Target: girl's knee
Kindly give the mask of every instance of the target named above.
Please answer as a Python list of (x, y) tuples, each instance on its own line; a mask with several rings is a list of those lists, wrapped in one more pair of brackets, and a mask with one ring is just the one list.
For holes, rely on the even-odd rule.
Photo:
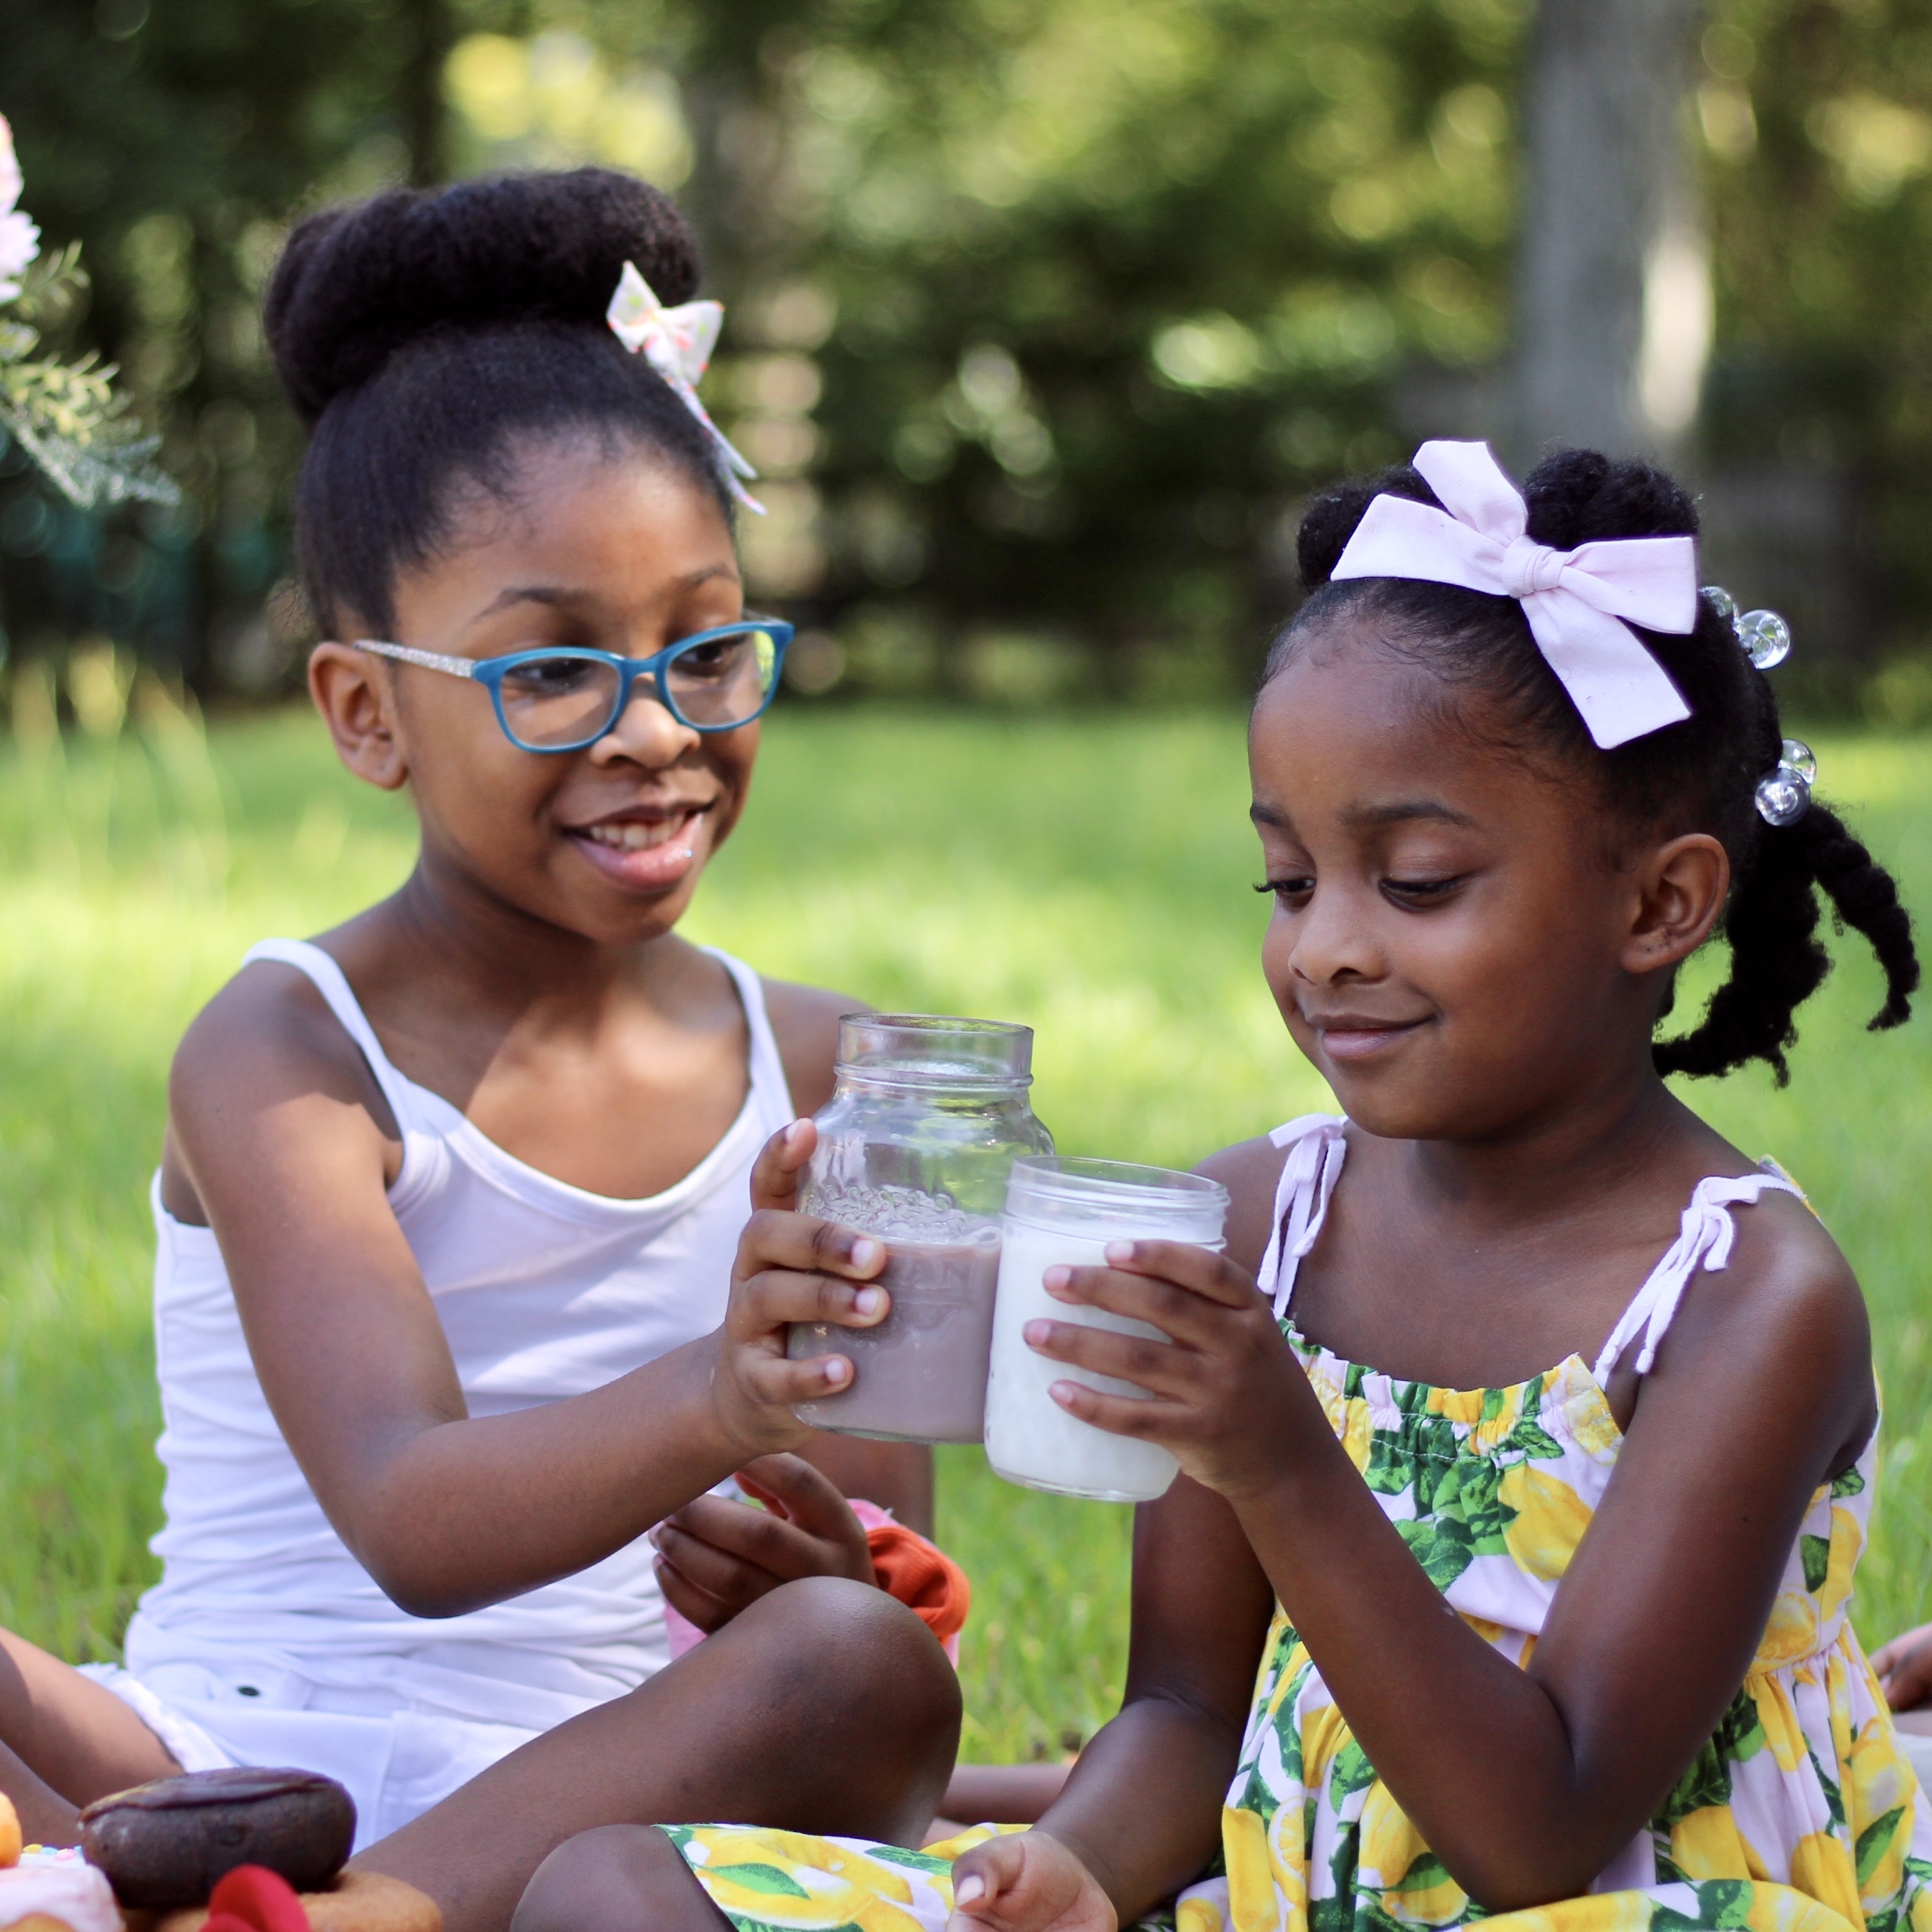
[(763, 1649), (781, 1640), (797, 1666), (817, 1683), (836, 1683), (842, 1696), (865, 1706), (883, 1727), (922, 1736), (956, 1731), (962, 1707), (958, 1678), (943, 1649), (922, 1620), (882, 1589), (842, 1578), (820, 1576), (797, 1580), (762, 1598), (726, 1628)]
[(667, 1836), (652, 1826), (615, 1824), (581, 1833), (554, 1849), (533, 1873), (512, 1918), (511, 1932), (718, 1932), (727, 1922), (712, 1905)]

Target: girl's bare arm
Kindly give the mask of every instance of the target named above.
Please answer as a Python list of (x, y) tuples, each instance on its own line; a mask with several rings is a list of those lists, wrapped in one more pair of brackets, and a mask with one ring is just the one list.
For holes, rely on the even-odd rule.
[(1127, 1683), (1121, 1711), (1086, 1747), (1060, 1795), (1031, 1833), (991, 1841), (957, 1861), (953, 1876), (963, 1919), (1000, 1932), (1112, 1932), (1113, 1923), (1127, 1924), (1199, 1875), (1218, 1847), (1222, 1802), (1233, 1773), (1272, 1606), (1272, 1593), (1233, 1512), (1223, 1500), (1182, 1475), (1162, 1498), (1137, 1511), (1134, 1555), (1133, 1622)]
[(1763, 1632), (1810, 1497), (1870, 1431), (1870, 1348), (1857, 1285), (1815, 1225), (1770, 1205), (1744, 1212), (1729, 1270), (1698, 1277), (1647, 1380), (1605, 1498), (1576, 1553), (1527, 1670), (1504, 1658), (1452, 1611), (1362, 1482), (1245, 1271), (1199, 1250), (1143, 1244), (1121, 1268), (1076, 1271), (1065, 1296), (1150, 1321), (1175, 1338), (1172, 1346), (1055, 1323), (1042, 1352), (1155, 1391), (1146, 1405), (1084, 1394), (1069, 1405), (1092, 1420), (1166, 1442), (1192, 1475), (1224, 1496), (1357, 1738), (1398, 1800), (1464, 1890), (1494, 1911), (1580, 1893), (1656, 1809), (1734, 1696)]
[[(220, 1240), (252, 1357), (270, 1407), (332, 1524), (388, 1595), (413, 1614), (444, 1617), (519, 1594), (600, 1560), (756, 1455), (794, 1446), (806, 1436), (787, 1405), (825, 1392), (819, 1364), (785, 1363), (782, 1324), (795, 1318), (877, 1320), (863, 1280), (883, 1263), (878, 1247), (789, 1213), (757, 1214), (741, 1245), (727, 1327), (587, 1394), (496, 1418), (470, 1419), (434, 1305), (385, 1196), (396, 1151), (377, 1120), (382, 1103), (352, 1043), (257, 976), (242, 975), (196, 1021), (177, 1057), (171, 1091), (172, 1149)], [(766, 1151), (753, 1187), (766, 1209), (788, 1206), (802, 1156)]]

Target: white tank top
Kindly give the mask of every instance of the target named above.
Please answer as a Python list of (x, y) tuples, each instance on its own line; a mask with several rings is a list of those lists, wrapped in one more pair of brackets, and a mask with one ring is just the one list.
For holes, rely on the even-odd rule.
[[(222, 1256), (212, 1230), (178, 1222), (162, 1207), (157, 1176), (155, 1312), (166, 1524), (151, 1545), (165, 1566), (129, 1626), (127, 1661), (137, 1675), (191, 1662), (237, 1682), (287, 1674), (364, 1699), (542, 1730), (632, 1688), (668, 1660), (650, 1545), (641, 1538), (576, 1576), (450, 1619), (417, 1619), (391, 1602), (333, 1530), (272, 1415), (247, 1349)], [(388, 1202), (423, 1272), (473, 1418), (496, 1415), (588, 1392), (714, 1329), (723, 1317), (736, 1242), (749, 1213), (749, 1171), (763, 1143), (792, 1118), (790, 1095), (756, 974), (722, 953), (749, 1021), (749, 1093), (740, 1115), (711, 1152), (678, 1184), (650, 1199), (618, 1200), (588, 1192), (532, 1169), (489, 1140), (450, 1103), (407, 1079), (390, 1063), (336, 963), (306, 943), (272, 939), (247, 956), (295, 966), (312, 980), (365, 1057), (394, 1114), (405, 1150)]]

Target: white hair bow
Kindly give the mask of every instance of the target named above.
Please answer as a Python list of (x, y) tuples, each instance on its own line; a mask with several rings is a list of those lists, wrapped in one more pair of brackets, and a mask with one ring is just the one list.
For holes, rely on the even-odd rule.
[(634, 263), (626, 261), (607, 311), (608, 325), (629, 351), (643, 355), (712, 438), (719, 454), (720, 471), (735, 500), (761, 516), (765, 507), (746, 492), (739, 478), (755, 479), (756, 472), (717, 427), (697, 395), (695, 385), (704, 376), (719, 335), (724, 310), (714, 300), (694, 300), (672, 309), (664, 307)]
[(1537, 646), (1576, 705), (1597, 745), (1607, 750), (1689, 717), (1690, 711), (1668, 675), (1623, 619), (1667, 634), (1688, 635), (1696, 624), (1698, 599), (1695, 541), (1687, 536), (1599, 540), (1565, 553), (1535, 543), (1526, 536), (1526, 505), (1484, 442), (1430, 441), (1418, 450), (1413, 462), (1445, 508), (1384, 494), (1374, 498), (1332, 574), (1335, 579), (1387, 577), (1438, 582), (1519, 600)]

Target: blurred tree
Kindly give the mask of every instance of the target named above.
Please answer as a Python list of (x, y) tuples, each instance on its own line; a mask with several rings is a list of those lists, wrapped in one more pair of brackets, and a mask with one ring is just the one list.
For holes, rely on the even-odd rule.
[[(293, 632), (263, 602), (286, 569), (285, 491), (299, 440), (262, 359), (255, 304), (288, 220), (307, 206), (398, 179), (603, 158), (673, 186), (694, 213), (730, 321), (709, 397), (761, 470), (771, 516), (745, 530), (753, 584), (825, 635), (794, 655), (807, 682), (1027, 699), (1105, 688), (1170, 699), (1227, 689), (1293, 595), (1288, 538), (1297, 501), (1322, 479), (1400, 453), (1432, 371), (1440, 431), (1502, 434), (1513, 267), (1535, 286), (1535, 249), (1514, 252), (1518, 101), (1532, 0), (13, 0), (0, 23), (0, 111), (15, 114), (30, 208), (52, 233), (85, 240), (96, 286), (67, 344), (119, 359), (190, 497), (181, 511), (75, 517), (0, 460), (0, 561), (16, 644), (109, 632), (213, 686), (270, 683), (293, 663)], [(1707, 465), (1713, 522), (1788, 532), (1753, 554), (1801, 579), (1820, 553), (1853, 556), (1894, 648), (1911, 651), (1932, 618), (1932, 569), (1917, 541), (1932, 434), (1924, 230), (1932, 223), (1932, 0), (1711, 0), (1697, 44), (1692, 164), (1670, 197), (1669, 49), (1699, 0), (1544, 0), (1537, 58), (1570, 44), (1594, 96), (1568, 110), (1545, 88), (1525, 112), (1589, 159), (1588, 115), (1626, 127), (1631, 169), (1569, 171), (1573, 197), (1625, 257), (1616, 304), (1571, 290), (1545, 339), (1580, 349), (1542, 430), (1599, 434), (1584, 388), (1607, 368), (1627, 408), (1639, 262), (1649, 254), (1644, 406)], [(1660, 262), (1676, 273), (1676, 385), (1651, 388)], [(1690, 425), (1706, 327), (1706, 233), (1716, 253), (1716, 340), (1701, 424)], [(1605, 24), (1623, 30), (1622, 65), (1589, 50)], [(1536, 216), (1534, 234), (1575, 241), (1575, 223)]]
[(0, 557), (15, 648), (98, 632), (121, 637), (200, 683), (262, 688), (283, 674), (291, 655), (290, 618), (264, 604), (286, 561), (284, 491), (297, 441), (262, 351), (258, 294), (291, 215), (320, 200), (437, 170), (441, 140), (440, 65), (452, 32), (444, 0), (180, 0), (151, 8), (148, 0), (12, 0), (0, 24), (0, 109), (13, 115), (29, 208), (49, 234), (83, 240), (92, 302), (70, 331), (119, 361), (143, 416), (164, 435), (161, 460), (184, 486), (182, 506), (101, 517), (72, 512), (31, 478), (18, 450), (0, 460)]
[[(1539, 0), (1523, 77), (1524, 210), (1516, 254), (1514, 336), (1509, 437), (1525, 462), (1553, 440), (1626, 452), (1673, 440), (1692, 420), (1708, 338), (1708, 275), (1685, 179), (1680, 110), (1689, 89), (1694, 39), (1706, 0)], [(1670, 327), (1688, 307), (1690, 330)]]
[[(1846, 700), (1855, 673), (1889, 659), (1893, 668), (1868, 687), (1878, 715), (1895, 723), (1932, 723), (1932, 556), (1924, 534), (1932, 515), (1932, 7), (1924, 0), (1718, 0), (1701, 43), (1695, 120), (1710, 209), (1717, 302), (1717, 348), (1707, 388), (1703, 435), (1709, 460), (1755, 491), (1768, 571), (1781, 550), (1808, 582), (1838, 580), (1837, 600), (1856, 650), (1845, 660), (1810, 672), (1826, 695)], [(1803, 667), (1803, 632), (1792, 670)]]
[(753, 571), (839, 626), (860, 679), (1025, 695), (1065, 684), (1207, 695), (1223, 690), (1286, 601), (1284, 516), (1312, 480), (1392, 454), (1387, 385), (1405, 356), (1486, 361), (1503, 340), (1502, 269), (1511, 223), (1506, 106), (1523, 10), (1506, 0), (901, 0), (888, 5), (766, 3), (693, 29), (688, 57), (704, 80), (693, 205), (710, 228), (724, 231), (738, 365), (720, 372), (747, 452), (775, 475), (771, 524), (746, 532)]

